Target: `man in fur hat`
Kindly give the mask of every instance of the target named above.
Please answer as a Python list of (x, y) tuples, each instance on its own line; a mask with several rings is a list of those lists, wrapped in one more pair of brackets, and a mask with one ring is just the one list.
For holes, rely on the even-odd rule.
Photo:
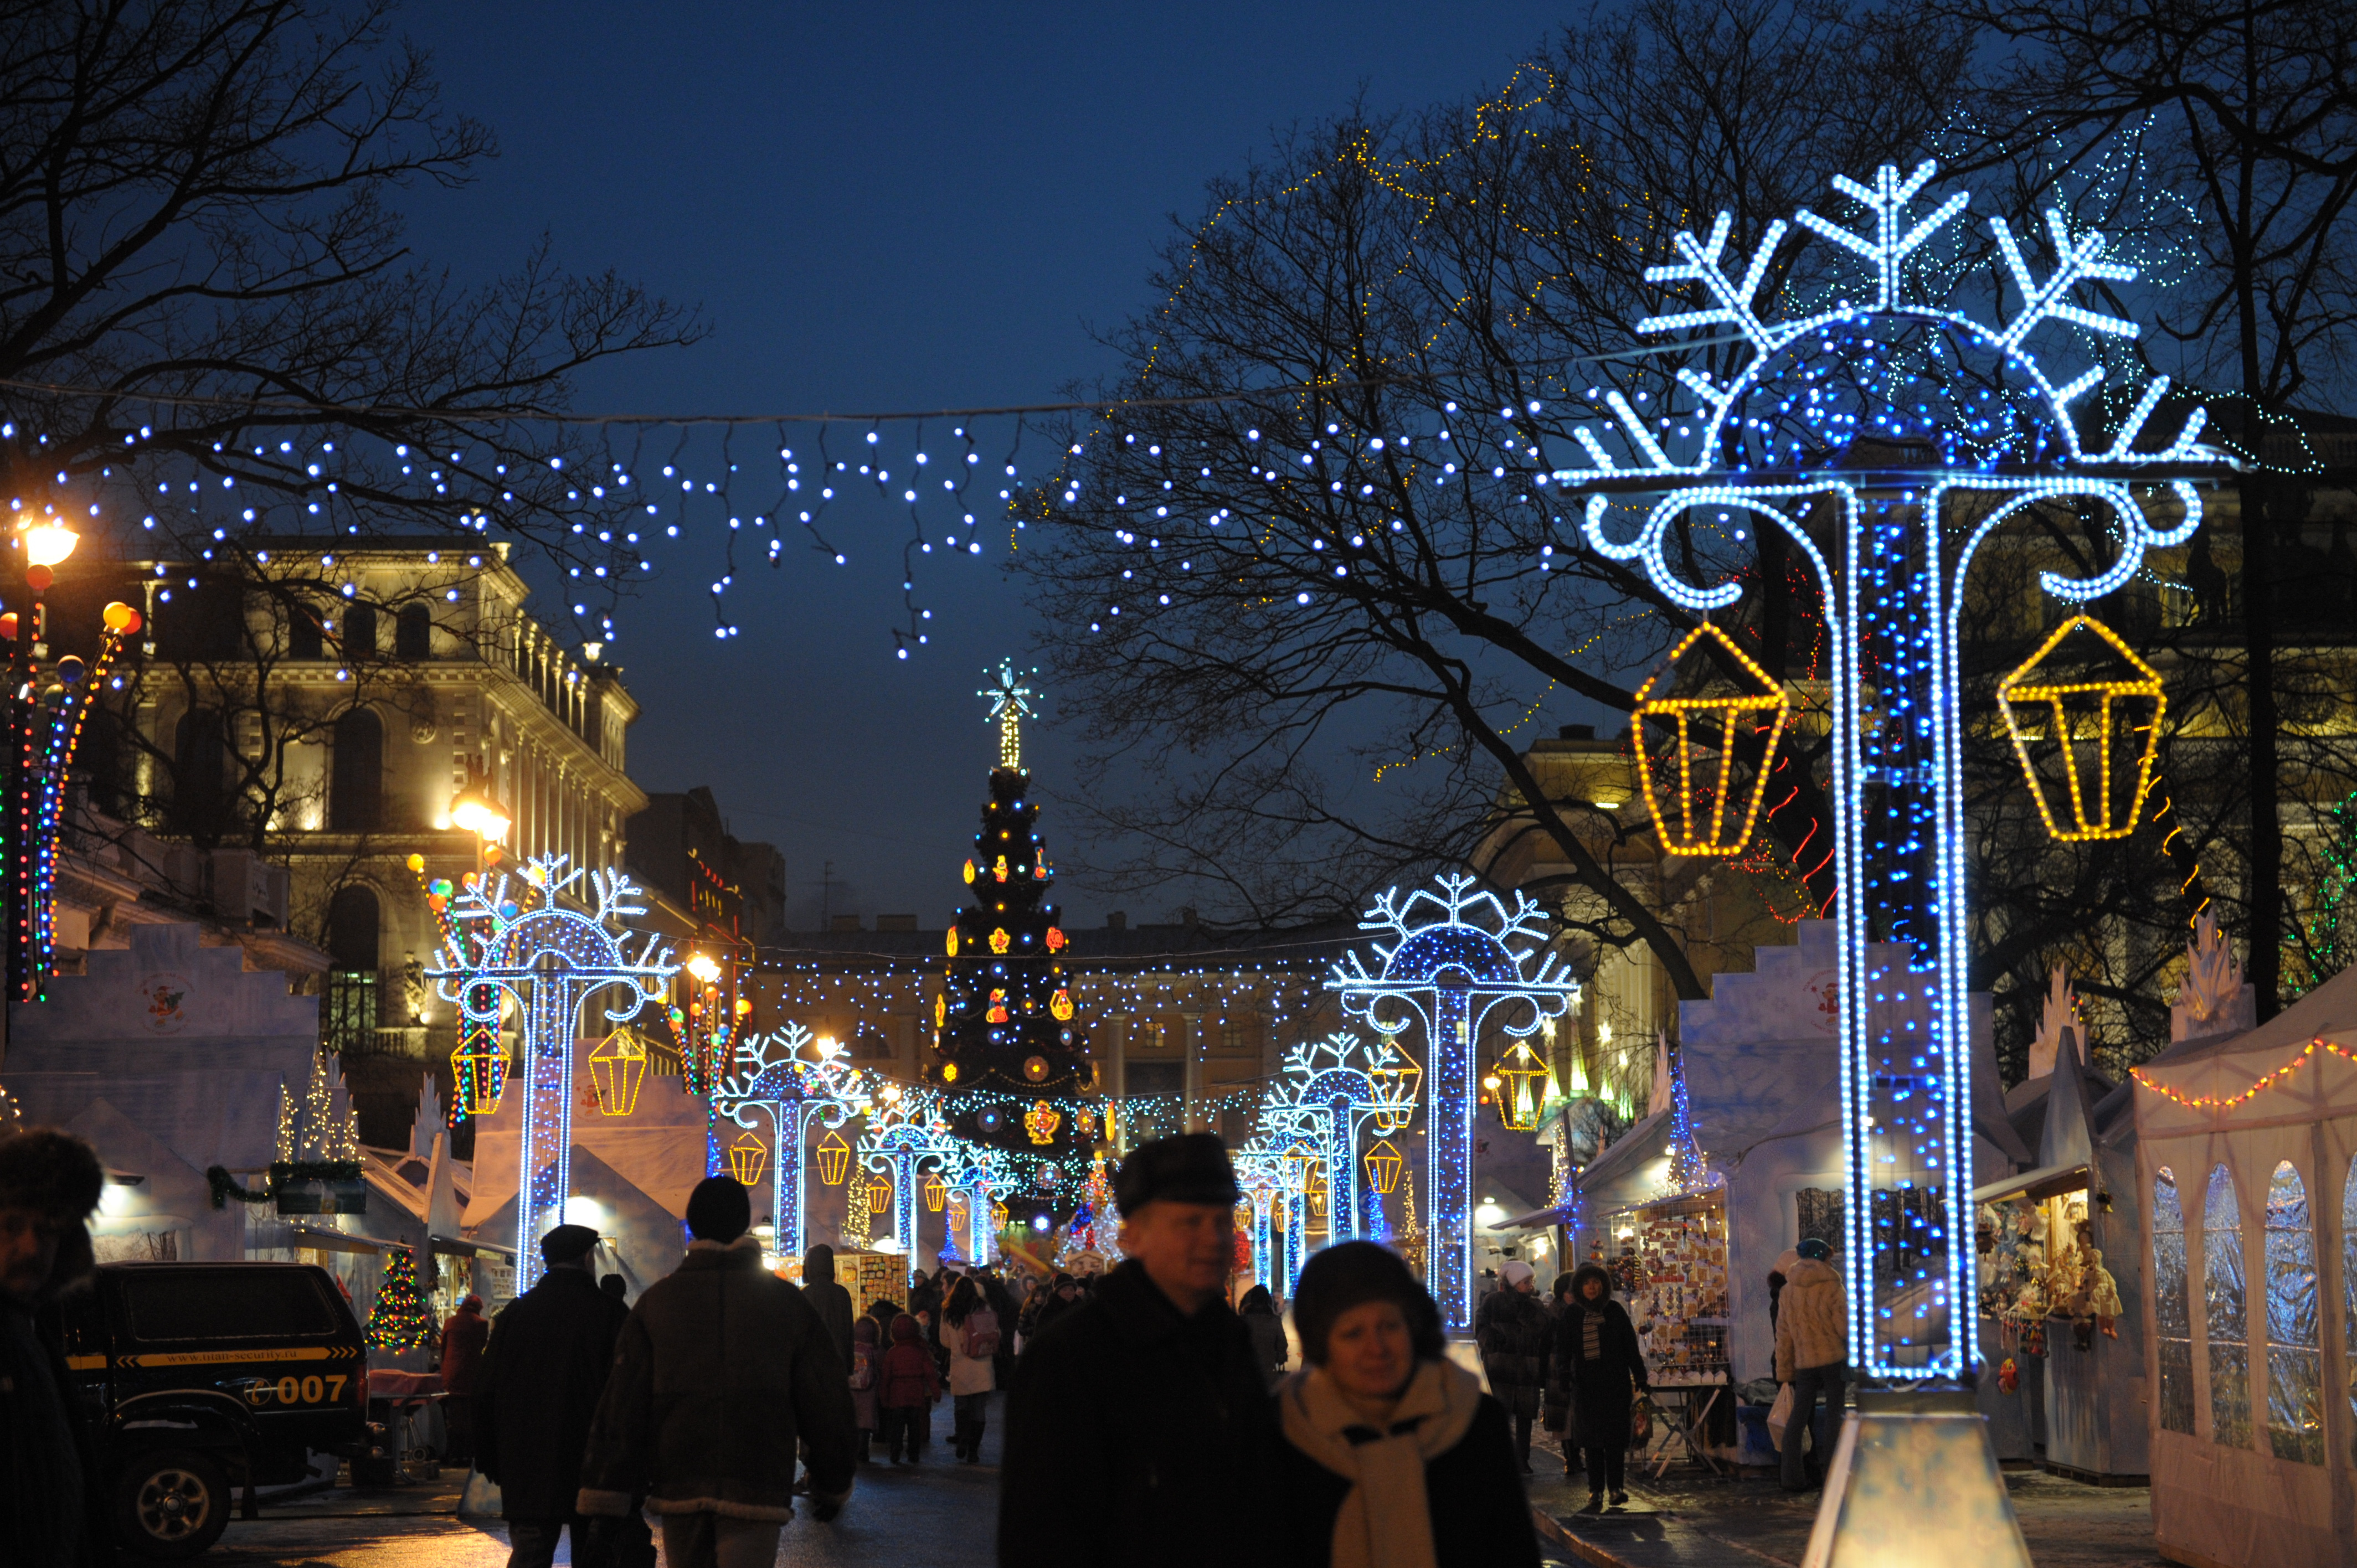
[(97, 1206), (104, 1176), (90, 1145), (56, 1129), (36, 1128), (0, 1136), (0, 1562), (27, 1568), (63, 1568), (87, 1560), (93, 1541), (89, 1515), (91, 1468), (82, 1431), (70, 1412), (69, 1378), (56, 1347), (36, 1332), (36, 1314), (62, 1288), (87, 1276), (94, 1264), (85, 1219)]

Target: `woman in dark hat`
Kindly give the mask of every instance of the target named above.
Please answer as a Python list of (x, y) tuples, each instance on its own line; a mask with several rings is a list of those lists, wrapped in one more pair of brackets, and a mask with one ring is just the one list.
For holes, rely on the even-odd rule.
[(1557, 1324), (1555, 1347), (1550, 1360), (1551, 1404), (1568, 1407), (1570, 1418), (1566, 1435), (1566, 1455), (1575, 1444), (1585, 1453), (1591, 1497), (1581, 1512), (1602, 1512), (1609, 1491), (1611, 1505), (1626, 1504), (1624, 1468), (1635, 1394), (1650, 1387), (1647, 1371), (1628, 1312), (1611, 1297), (1611, 1276), (1600, 1264), (1589, 1263), (1574, 1272), (1570, 1294)]
[(1281, 1383), (1276, 1402), (1285, 1442), (1277, 1451), (1278, 1538), (1273, 1558), (1307, 1568), (1537, 1568), (1539, 1554), (1503, 1407), (1480, 1391), (1479, 1380), (1446, 1359), (1439, 1311), (1399, 1257), (1373, 1242), (1353, 1241), (1329, 1247), (1305, 1265), (1291, 1308), (1306, 1366)]

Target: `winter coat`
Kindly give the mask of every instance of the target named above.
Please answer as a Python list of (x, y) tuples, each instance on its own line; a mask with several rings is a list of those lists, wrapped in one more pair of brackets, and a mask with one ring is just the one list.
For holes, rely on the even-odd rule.
[[(1293, 1568), (1535, 1568), (1540, 1556), (1504, 1409), (1469, 1373), (1443, 1360), (1422, 1363), (1395, 1410), (1388, 1440), (1341, 1398), (1320, 1369), (1286, 1378), (1275, 1399), (1283, 1434), (1275, 1468), (1276, 1558)], [(1426, 1540), (1409, 1539), (1420, 1521)]]
[[(996, 1387), (996, 1356), (970, 1357), (964, 1354), (966, 1323), (946, 1321), (942, 1337), (949, 1353), (948, 1388), (951, 1394), (961, 1396), (992, 1392)], [(971, 1314), (966, 1321), (970, 1323), (977, 1314)]]
[(891, 1329), (892, 1343), (881, 1359), (879, 1380), (879, 1402), (884, 1409), (924, 1408), (939, 1397), (942, 1380), (930, 1348), (922, 1340), (916, 1318), (902, 1313), (894, 1318)]
[(1775, 1375), (1780, 1381), (1791, 1381), (1799, 1369), (1844, 1363), (1847, 1359), (1846, 1296), (1837, 1273), (1825, 1262), (1801, 1257), (1789, 1269), (1776, 1319)]
[(623, 1331), (582, 1467), (579, 1509), (585, 1514), (626, 1515), (640, 1492), (657, 1514), (708, 1513), (737, 1519), (781, 1521), (791, 1518), (798, 1439), (806, 1445), (812, 1496), (820, 1502), (840, 1501), (852, 1488), (855, 1435), (846, 1371), (817, 1316), (795, 1287), (762, 1270), (759, 1244), (748, 1235), (726, 1246), (697, 1240), (677, 1270), (643, 1292)]
[(595, 1276), (576, 1267), (551, 1267), (531, 1289), (501, 1310), (493, 1320), (480, 1370), (476, 1419), (476, 1466), (500, 1487), (506, 1518), (531, 1520), (560, 1520), (576, 1514), (584, 1448), (614, 1360), (616, 1341), (630, 1310), (599, 1289)]
[(1248, 1312), (1241, 1316), (1251, 1345), (1254, 1365), (1262, 1370), (1272, 1390), (1282, 1378), (1290, 1353), (1282, 1320), (1273, 1312)]
[(805, 1256), (802, 1290), (804, 1297), (826, 1328), (839, 1358), (848, 1369), (852, 1356), (851, 1332), (854, 1315), (850, 1293), (836, 1281), (833, 1248), (821, 1245), (811, 1248)]
[(1244, 1327), (1224, 1301), (1214, 1300), (1190, 1316), (1182, 1315), (1132, 1258), (1108, 1274), (1091, 1301), (1073, 1306), (1039, 1334), (1018, 1360), (1007, 1401), (998, 1530), (998, 1561), (1004, 1564), (1055, 1562), (1069, 1555), (1074, 1541), (1114, 1543), (1125, 1568), (1251, 1568), (1270, 1554), (1266, 1491), (1275, 1446), (1274, 1412)]
[[(1609, 1296), (1610, 1282), (1606, 1271), (1589, 1264), (1578, 1271), (1578, 1278), (1604, 1277), (1607, 1294), (1595, 1303), (1584, 1301), (1577, 1286), (1556, 1322), (1556, 1337), (1550, 1359), (1550, 1406), (1568, 1409), (1568, 1440), (1581, 1448), (1625, 1449), (1629, 1445), (1634, 1391), (1649, 1388), (1648, 1372), (1627, 1310)], [(1598, 1318), (1599, 1354), (1592, 1359), (1585, 1355), (1586, 1328), (1589, 1317)]]
[(490, 1323), (479, 1311), (462, 1305), (443, 1326), (440, 1372), (445, 1392), (457, 1397), (476, 1394), (480, 1385), (482, 1359), (490, 1331)]
[[(850, 1375), (855, 1422), (859, 1429), (871, 1433), (881, 1430), (879, 1398), (883, 1352), (878, 1326), (873, 1318), (863, 1315), (854, 1325), (853, 1349)], [(863, 1369), (866, 1374), (865, 1386), (860, 1383)]]
[(77, 1568), (94, 1560), (99, 1542), (107, 1539), (92, 1514), (101, 1483), (83, 1429), (73, 1410), (75, 1384), (59, 1349), (53, 1321), (41, 1322), (11, 1294), (0, 1294), (0, 1563), (29, 1568)]
[(1507, 1285), (1489, 1294), (1475, 1315), (1475, 1335), (1491, 1394), (1513, 1415), (1528, 1420), (1537, 1416), (1557, 1322), (1537, 1297)]

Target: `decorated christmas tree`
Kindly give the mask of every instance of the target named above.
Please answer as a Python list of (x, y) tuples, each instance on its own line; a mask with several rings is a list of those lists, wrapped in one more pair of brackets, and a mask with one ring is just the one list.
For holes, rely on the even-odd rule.
[(984, 692), (1001, 731), (999, 764), (993, 771), (974, 856), (963, 867), (973, 902), (956, 917), (947, 935), (948, 973), (937, 1013), (936, 1052), (926, 1075), (944, 1090), (952, 1124), (958, 1135), (1019, 1157), (1033, 1180), (1006, 1197), (1014, 1212), (1071, 1211), (1068, 1186), (1088, 1167), (1090, 1120), (1078, 1094), (1090, 1071), (1069, 1026), (1074, 1009), (1060, 954), (1066, 941), (1047, 896), (1053, 875), (1036, 829), (1038, 809), (1028, 797), (1028, 776), (1021, 765), (1019, 726), (1030, 693), (1004, 664), (995, 685)]
[(428, 1343), (433, 1325), (418, 1283), (414, 1248), (392, 1248), (386, 1254), (385, 1275), (365, 1327), (365, 1343), (372, 1348), (398, 1350), (422, 1348)]

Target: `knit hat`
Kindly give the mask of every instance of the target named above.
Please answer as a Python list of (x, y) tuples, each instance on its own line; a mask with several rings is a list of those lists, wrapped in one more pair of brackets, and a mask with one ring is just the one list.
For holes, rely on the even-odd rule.
[(1499, 1273), (1502, 1283), (1509, 1288), (1517, 1288), (1534, 1280), (1534, 1271), (1528, 1263), (1519, 1260), (1509, 1260), (1501, 1264)]
[(1417, 1360), (1435, 1359), (1445, 1353), (1445, 1339), (1437, 1305), (1397, 1254), (1372, 1241), (1346, 1241), (1330, 1246), (1312, 1256), (1303, 1269), (1292, 1304), (1295, 1328), (1300, 1337), (1304, 1359), (1314, 1366), (1325, 1365), (1328, 1338), (1337, 1320), (1353, 1308), (1377, 1300), (1397, 1303), (1406, 1321)]
[(35, 1127), (0, 1137), (0, 1205), (34, 1210), (46, 1215), (82, 1219), (97, 1208), (104, 1180), (102, 1169), (89, 1143), (56, 1128)]
[(1831, 1255), (1832, 1250), (1829, 1244), (1822, 1239), (1813, 1237), (1804, 1239), (1798, 1243), (1795, 1250), (1799, 1257), (1822, 1262), (1826, 1261)]
[(1242, 1196), (1224, 1144), (1216, 1134), (1205, 1133), (1176, 1135), (1149, 1142), (1134, 1150), (1120, 1165), (1114, 1179), (1116, 1207), (1125, 1218), (1133, 1216), (1147, 1203), (1159, 1200), (1195, 1204), (1234, 1205)]
[(692, 1237), (725, 1244), (734, 1241), (749, 1229), (751, 1217), (750, 1199), (747, 1188), (729, 1176), (712, 1176), (701, 1180), (690, 1194), (684, 1217)]

